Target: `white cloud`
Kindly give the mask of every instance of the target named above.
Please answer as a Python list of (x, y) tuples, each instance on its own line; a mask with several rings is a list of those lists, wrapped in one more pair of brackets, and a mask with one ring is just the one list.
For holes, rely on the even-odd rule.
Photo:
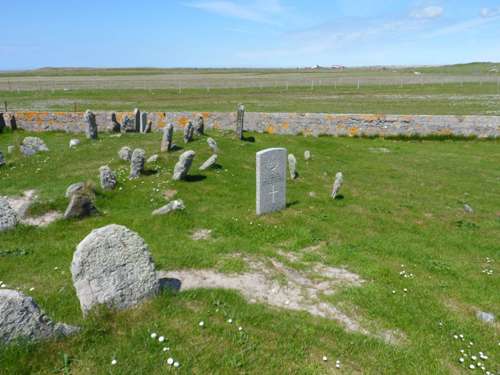
[(185, 4), (186, 6), (212, 13), (228, 17), (236, 18), (259, 23), (276, 24), (275, 18), (279, 16), (285, 12), (285, 8), (281, 5), (280, 0), (259, 0), (255, 1), (250, 4), (243, 4), (235, 1), (223, 0), (204, 0)]
[(411, 14), (412, 17), (418, 19), (433, 19), (441, 17), (444, 13), (444, 8), (440, 6), (428, 6), (426, 7), (413, 10)]
[(481, 17), (486, 18), (495, 17), (500, 15), (500, 7), (496, 8), (482, 8), (480, 12)]

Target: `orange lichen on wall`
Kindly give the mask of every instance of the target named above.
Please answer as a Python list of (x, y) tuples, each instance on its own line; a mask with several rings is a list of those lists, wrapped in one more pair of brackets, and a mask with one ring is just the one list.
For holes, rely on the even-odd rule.
[(220, 129), (220, 127), (221, 127), (219, 122), (217, 121), (216, 120), (213, 124), (213, 129)]
[(439, 135), (446, 135), (444, 136), (452, 135), (453, 133), (451, 129), (449, 128), (445, 128), (440, 130), (437, 132)]
[(288, 122), (284, 122), (282, 125), (282, 129), (288, 129), (289, 127), (289, 123)]
[(349, 129), (349, 136), (353, 137), (354, 136), (358, 135), (359, 131), (360, 130), (356, 127), (352, 127), (350, 128)]
[(210, 112), (203, 112), (202, 115), (205, 121), (206, 120), (209, 118), (210, 114)]
[(266, 129), (266, 132), (269, 134), (274, 134), (275, 132), (275, 130), (272, 124), (269, 124)]
[(181, 127), (185, 127), (188, 124), (189, 120), (187, 117), (184, 116), (180, 117), (177, 121), (177, 122)]

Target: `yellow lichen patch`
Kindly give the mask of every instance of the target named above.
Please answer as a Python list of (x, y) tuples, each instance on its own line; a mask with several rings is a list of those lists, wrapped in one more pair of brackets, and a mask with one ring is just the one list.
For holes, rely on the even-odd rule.
[(284, 129), (288, 129), (289, 127), (289, 123), (288, 122), (284, 122), (282, 125), (283, 130)]
[(446, 128), (439, 130), (438, 133), (440, 135), (449, 136), (447, 135), (452, 135), (453, 133), (451, 129), (449, 128)]
[(356, 127), (352, 127), (350, 128), (349, 129), (349, 136), (354, 137), (352, 136), (357, 136), (359, 132), (359, 129)]
[(220, 123), (217, 121), (213, 123), (213, 128), (216, 129), (220, 129)]
[(272, 124), (269, 124), (266, 129), (266, 132), (269, 134), (274, 134), (275, 132), (274, 128)]
[(189, 120), (187, 117), (184, 116), (180, 117), (177, 121), (177, 122), (181, 127), (185, 127), (188, 124)]
[(205, 120), (209, 118), (210, 114), (210, 112), (203, 112), (202, 115)]

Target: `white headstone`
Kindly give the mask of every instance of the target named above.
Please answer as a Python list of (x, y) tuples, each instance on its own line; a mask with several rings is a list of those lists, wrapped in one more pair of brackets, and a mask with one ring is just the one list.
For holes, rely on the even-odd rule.
[(256, 213), (259, 215), (284, 209), (286, 206), (286, 180), (287, 150), (284, 148), (271, 148), (257, 152), (256, 157)]

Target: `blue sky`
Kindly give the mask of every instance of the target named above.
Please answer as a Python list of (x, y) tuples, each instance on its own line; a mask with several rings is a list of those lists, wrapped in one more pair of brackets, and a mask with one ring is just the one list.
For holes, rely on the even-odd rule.
[(369, 1), (365, 0), (261, 0), (251, 1), (229, 0), (120, 0), (44, 0), (16, 0), (3, 4), (2, 31), (0, 41), (0, 69), (22, 69), (49, 66), (125, 67), (144, 66), (167, 67), (288, 67), (338, 64), (351, 66), (378, 65), (443, 64), (476, 61), (500, 61), (500, 1), (484, 0), (406, 0)]

